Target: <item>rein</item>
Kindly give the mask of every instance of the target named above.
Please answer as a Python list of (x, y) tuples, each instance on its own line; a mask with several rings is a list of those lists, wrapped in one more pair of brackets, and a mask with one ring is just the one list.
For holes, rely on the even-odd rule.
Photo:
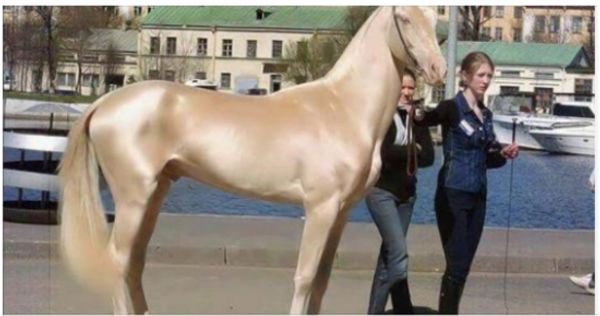
[(403, 36), (397, 20), (395, 17), (395, 10), (396, 6), (392, 6), (392, 18), (393, 20), (398, 34), (404, 47), (404, 49), (407, 54), (415, 66), (419, 65), (416, 58), (409, 49), (409, 48)]

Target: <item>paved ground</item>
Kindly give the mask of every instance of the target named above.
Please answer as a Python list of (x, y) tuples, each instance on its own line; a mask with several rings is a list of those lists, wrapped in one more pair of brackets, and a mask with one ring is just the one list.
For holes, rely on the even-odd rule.
[[(159, 264), (150, 264), (145, 275), (145, 286), (152, 314), (284, 314), (288, 312), (293, 289), (292, 282), (294, 269), (220, 266), (202, 266)], [(41, 259), (9, 259), (4, 261), (4, 314), (111, 314), (110, 299), (95, 296), (75, 283), (58, 264)], [(566, 275), (554, 274), (510, 274), (507, 280), (507, 302), (509, 314), (592, 314), (594, 310), (594, 297), (571, 285)], [(372, 272), (360, 270), (334, 270), (321, 312), (329, 314), (365, 314)], [(468, 314), (505, 314), (503, 274), (483, 273), (474, 273), (468, 281), (460, 312)], [(436, 314), (440, 273), (414, 273), (410, 275), (412, 298), (419, 314)]]
[[(293, 287), (292, 280), (303, 221), (298, 219), (257, 217), (162, 214), (149, 249), (149, 264), (143, 278), (152, 313), (191, 314), (283, 314), (288, 313)], [(588, 314), (594, 313), (594, 298), (571, 284), (567, 275), (592, 271), (594, 263), (594, 231), (528, 230), (511, 230), (508, 255), (507, 310), (504, 299), (504, 257), (506, 234), (505, 229), (486, 229), (465, 292), (461, 312), (472, 314)], [(58, 226), (3, 223), (4, 268), (4, 314), (47, 314), (111, 313), (110, 299), (95, 296), (75, 283), (66, 273), (59, 262), (57, 247)], [(335, 314), (361, 314), (365, 313), (372, 272), (380, 240), (374, 225), (369, 223), (348, 223), (336, 258), (335, 267), (321, 312)], [(409, 234), (411, 292), (419, 313), (436, 313), (440, 274), (444, 264), (437, 229), (430, 225), (412, 225)]]

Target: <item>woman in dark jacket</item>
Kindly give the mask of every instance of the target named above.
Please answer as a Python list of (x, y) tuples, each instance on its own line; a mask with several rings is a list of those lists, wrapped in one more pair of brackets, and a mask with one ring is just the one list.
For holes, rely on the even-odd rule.
[(368, 310), (368, 314), (381, 314), (385, 312), (385, 307), (389, 296), (391, 295), (394, 314), (411, 314), (413, 310), (407, 281), (408, 255), (405, 236), (409, 225), (415, 200), (416, 177), (414, 176), (417, 160), (419, 167), (431, 166), (434, 159), (434, 152), (430, 134), (427, 127), (413, 127), (408, 117), (412, 109), (412, 99), (415, 88), (415, 75), (407, 70), (403, 76), (399, 104), (392, 123), (384, 139), (381, 150), (382, 164), (381, 175), (375, 186), (366, 196), (367, 206), (382, 238), (382, 242), (373, 280)]
[(502, 167), (508, 158), (515, 158), (518, 154), (518, 146), (514, 144), (503, 146), (499, 144), (493, 131), (492, 112), (484, 106), (482, 100), (494, 73), (494, 64), (484, 52), (472, 52), (463, 59), (460, 74), (465, 90), (460, 92), (452, 99), (442, 101), (434, 111), (424, 113), (422, 117), (417, 115), (416, 124), (426, 126), (442, 124), (444, 162), (439, 172), (435, 202), (436, 216), (446, 261), (446, 267), (441, 286), (439, 302), (439, 314), (457, 314), (464, 285), (483, 230), (486, 206), (487, 186), (486, 169)]

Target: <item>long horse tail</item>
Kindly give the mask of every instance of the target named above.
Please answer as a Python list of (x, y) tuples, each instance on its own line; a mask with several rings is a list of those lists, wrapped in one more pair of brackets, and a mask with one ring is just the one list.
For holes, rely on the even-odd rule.
[(106, 294), (111, 293), (118, 276), (116, 266), (110, 255), (108, 244), (109, 234), (99, 190), (99, 168), (93, 144), (90, 140), (89, 123), (92, 116), (100, 102), (93, 103), (69, 131), (67, 148), (64, 153), (59, 166), (59, 177), (61, 189), (60, 207), (61, 217), (60, 243), (63, 258), (74, 275), (83, 283), (92, 289)]

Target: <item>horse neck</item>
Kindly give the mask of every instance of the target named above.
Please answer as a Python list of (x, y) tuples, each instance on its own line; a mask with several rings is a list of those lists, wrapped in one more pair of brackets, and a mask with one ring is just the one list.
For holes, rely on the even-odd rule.
[(355, 124), (360, 124), (371, 132), (373, 140), (382, 139), (391, 122), (396, 104), (400, 94), (400, 79), (397, 65), (388, 47), (385, 35), (391, 21), (386, 15), (391, 16), (390, 8), (379, 8), (362, 26), (331, 71), (322, 80), (329, 86), (339, 99), (341, 106), (348, 108), (350, 113), (357, 119)]

